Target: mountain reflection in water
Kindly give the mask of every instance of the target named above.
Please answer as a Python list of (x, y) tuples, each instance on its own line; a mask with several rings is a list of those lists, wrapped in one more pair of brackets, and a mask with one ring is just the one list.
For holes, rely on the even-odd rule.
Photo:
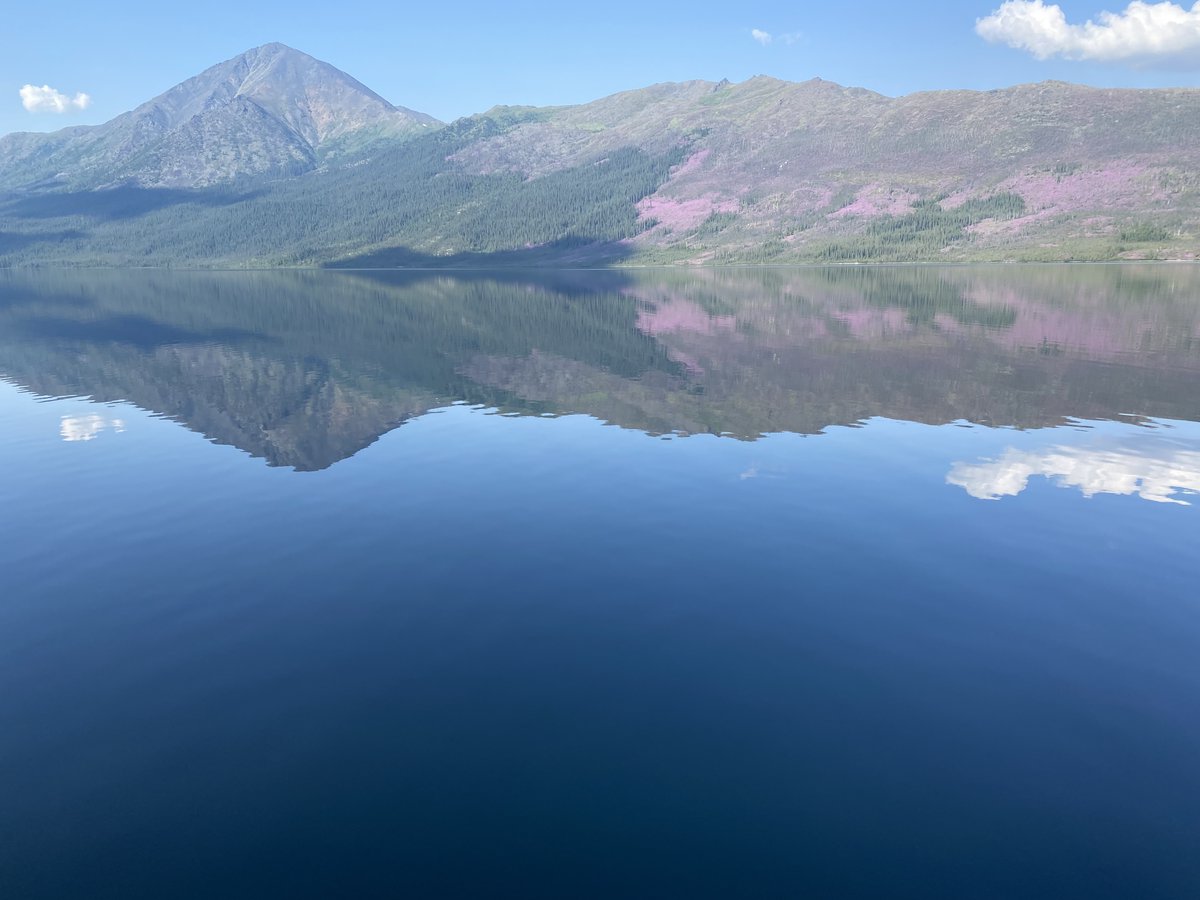
[[(0, 375), (37, 394), (128, 401), (276, 465), (318, 471), (352, 455), (410, 419), (452, 402), (479, 404), (518, 415), (583, 413), (646, 434), (716, 434), (750, 440), (774, 431), (811, 434), (876, 417), (940, 424), (960, 421), (1025, 429), (1060, 425), (1071, 419), (1200, 418), (1200, 272), (1188, 267), (869, 268), (460, 274), (422, 273), (62, 271), (0, 274)], [(1008, 494), (1011, 477), (976, 469), (955, 470), (976, 497)], [(91, 420), (63, 422), (63, 438), (84, 441), (115, 424)], [(1011, 461), (991, 464), (1050, 474), (1056, 463)]]

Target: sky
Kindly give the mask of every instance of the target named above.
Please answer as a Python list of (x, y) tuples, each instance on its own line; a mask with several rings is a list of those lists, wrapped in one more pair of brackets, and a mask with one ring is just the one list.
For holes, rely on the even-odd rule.
[(101, 123), (210, 66), (266, 42), (281, 41), (346, 71), (392, 102), (449, 120), (503, 104), (549, 105), (579, 103), (658, 82), (697, 79), (739, 81), (760, 73), (794, 81), (817, 77), (893, 95), (936, 89), (985, 89), (1052, 79), (1110, 87), (1200, 86), (1200, 3), (1086, 0), (1052, 4), (1042, 0), (843, 0), (640, 2), (481, 2), (477, 0), (427, 4), (350, 0), (321, 4), (256, 0), (206, 0), (202, 3), (122, 2), (103, 4), (63, 0), (52, 7), (17, 1), (0, 14), (0, 134)]

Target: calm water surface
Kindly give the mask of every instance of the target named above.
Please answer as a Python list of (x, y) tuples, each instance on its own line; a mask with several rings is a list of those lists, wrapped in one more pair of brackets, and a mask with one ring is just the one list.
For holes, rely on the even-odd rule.
[(1200, 883), (1200, 269), (1166, 266), (504, 274), (0, 272), (0, 895), (6, 898), (605, 897), (1197, 898)]

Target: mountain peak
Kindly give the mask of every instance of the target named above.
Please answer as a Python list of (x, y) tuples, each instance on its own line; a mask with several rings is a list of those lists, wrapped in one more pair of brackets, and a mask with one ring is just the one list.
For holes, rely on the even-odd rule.
[(167, 111), (173, 118), (188, 117), (238, 97), (250, 99), (267, 111), (284, 120), (315, 148), (328, 139), (361, 127), (362, 120), (400, 111), (418, 122), (429, 118), (392, 104), (346, 73), (327, 63), (280, 43), (275, 42), (256, 47), (208, 69), (134, 111), (135, 115), (141, 110)]
[(295, 53), (306, 56), (308, 55), (289, 46), (280, 42), (268, 42), (250, 50), (246, 53)]
[(270, 42), (248, 49), (227, 61), (228, 62), (243, 61), (250, 66), (270, 64), (273, 60), (290, 58), (318, 64), (320, 61), (308, 54), (279, 42)]
[[(294, 174), (311, 169), (330, 157), (361, 150), (381, 140), (402, 139), (439, 124), (433, 117), (395, 106), (338, 68), (281, 43), (272, 42), (249, 50), (213, 66), (106, 124), (23, 143), (20, 157), (0, 143), (0, 163), (32, 162), (25, 184), (56, 177), (56, 173), (71, 170), (76, 186), (103, 186), (120, 182), (156, 186), (196, 187), (247, 175)], [(16, 171), (2, 182), (20, 187), (23, 172)]]

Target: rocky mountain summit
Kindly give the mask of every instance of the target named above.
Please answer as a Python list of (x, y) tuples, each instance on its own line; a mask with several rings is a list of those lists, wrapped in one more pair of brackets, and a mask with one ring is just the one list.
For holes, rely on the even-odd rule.
[(383, 141), (403, 140), (441, 123), (429, 116), (393, 105), (337, 68), (284, 45), (272, 42), (214, 66), (127, 113), (99, 126), (70, 128), (50, 134), (16, 134), (0, 138), (0, 188), (101, 188), (122, 185), (149, 187), (195, 188), (253, 175), (287, 176), (310, 171), (327, 159)]

